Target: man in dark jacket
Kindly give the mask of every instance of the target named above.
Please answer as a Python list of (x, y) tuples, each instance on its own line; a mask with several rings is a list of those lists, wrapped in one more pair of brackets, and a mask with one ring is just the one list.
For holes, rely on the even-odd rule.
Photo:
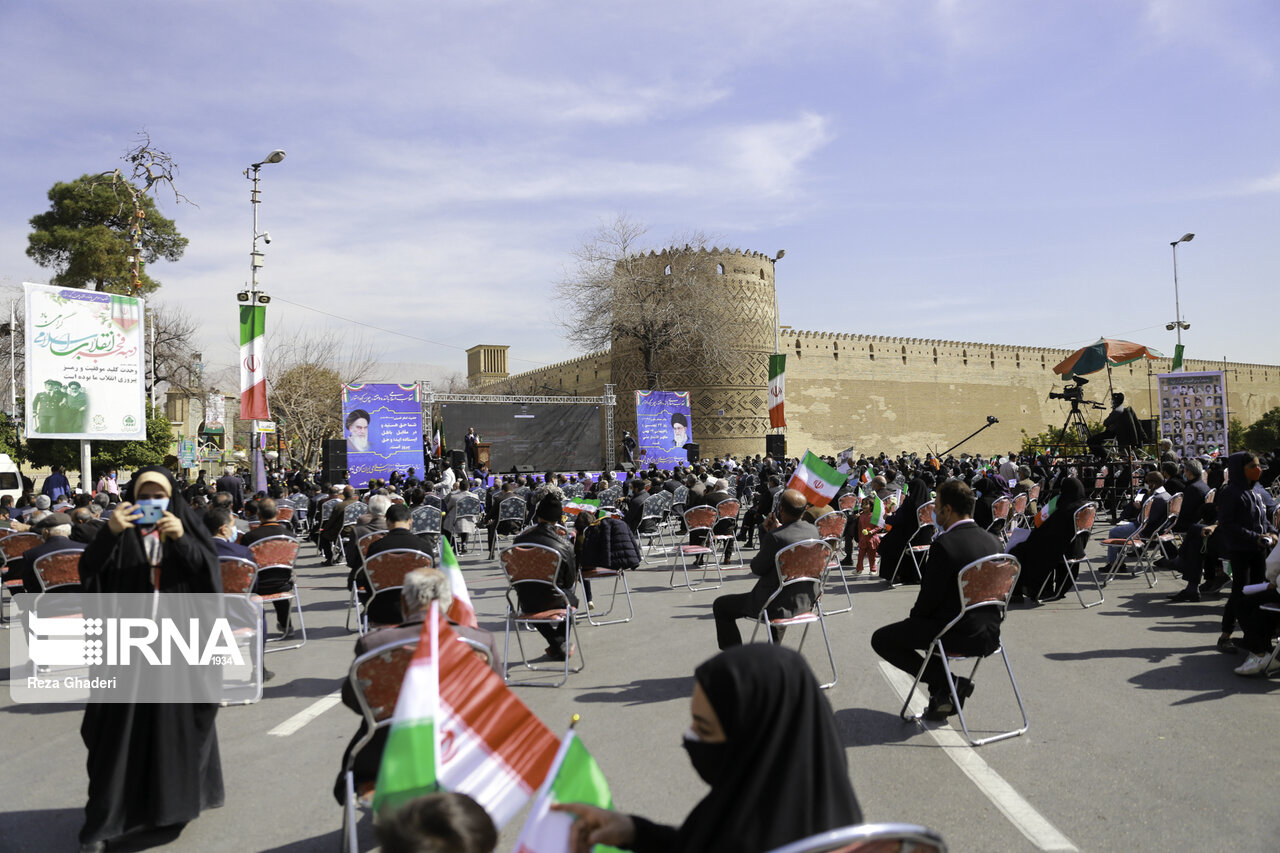
[[(780, 494), (777, 508), (762, 525), (760, 549), (750, 563), (751, 572), (759, 578), (749, 593), (721, 595), (714, 600), (713, 607), (719, 648), (723, 650), (741, 644), (741, 636), (737, 623), (738, 618), (757, 618), (768, 599), (778, 588), (778, 576), (775, 564), (776, 554), (784, 547), (804, 540), (821, 538), (815, 526), (802, 518), (806, 505), (805, 497), (797, 490), (787, 489)], [(773, 603), (770, 617), (789, 617), (808, 610), (812, 605), (811, 593), (807, 588), (802, 592), (781, 596)], [(781, 640), (782, 629), (774, 629), (776, 639)]]
[(1199, 586), (1203, 573), (1206, 545), (1203, 530), (1202, 517), (1209, 490), (1203, 478), (1203, 466), (1197, 459), (1189, 458), (1183, 462), (1183, 470), (1186, 480), (1181, 509), (1171, 531), (1182, 535), (1183, 539), (1177, 554), (1169, 563), (1171, 567), (1180, 570), (1189, 584), (1169, 599), (1174, 602), (1198, 602), (1202, 599)]
[[(948, 480), (939, 487), (935, 505), (935, 519), (944, 532), (933, 539), (917, 599), (907, 619), (882, 627), (873, 633), (871, 643), (874, 650), (893, 666), (914, 676), (924, 662), (923, 653), (938, 634), (962, 610), (957, 578), (960, 570), (974, 561), (1003, 551), (998, 539), (975, 524), (972, 517), (975, 500), (972, 488), (958, 480)], [(950, 629), (944, 638), (948, 652), (970, 655), (986, 655), (998, 648), (1001, 615), (994, 607), (974, 610)], [(931, 656), (922, 678), (931, 693), (926, 719), (938, 720), (955, 713), (943, 666), (936, 656)], [(969, 679), (957, 677), (956, 687), (962, 703), (973, 691)]]
[[(69, 538), (72, 526), (71, 517), (59, 511), (47, 515), (33, 526), (33, 532), (41, 535), (44, 540), (43, 544), (30, 548), (23, 556), (22, 570), (23, 590), (29, 593), (40, 593), (42, 589), (34, 569), (35, 562), (39, 557), (59, 551), (73, 550), (82, 551), (86, 548), (85, 543), (75, 541)], [(79, 590), (75, 587), (67, 587), (68, 590)]]
[(244, 506), (244, 484), (240, 477), (236, 475), (236, 470), (234, 466), (226, 466), (225, 474), (216, 481), (217, 491), (229, 493), (232, 498), (232, 509), (238, 513)]

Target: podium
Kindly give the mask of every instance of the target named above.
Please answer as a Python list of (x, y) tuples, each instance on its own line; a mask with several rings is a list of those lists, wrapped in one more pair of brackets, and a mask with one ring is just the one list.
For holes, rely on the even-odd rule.
[(476, 461), (477, 467), (489, 466), (492, 471), (490, 464), (490, 452), (491, 444), (488, 442), (477, 442), (476, 447)]

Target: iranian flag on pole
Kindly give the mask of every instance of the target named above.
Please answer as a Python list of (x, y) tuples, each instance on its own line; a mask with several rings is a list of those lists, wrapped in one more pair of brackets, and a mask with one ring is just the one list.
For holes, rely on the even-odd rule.
[(240, 418), (244, 420), (266, 420), (270, 418), (267, 401), (266, 387), (264, 327), (265, 323), (265, 305), (245, 305), (240, 307), (240, 358), (241, 404)]
[(882, 500), (878, 496), (872, 495), (871, 498), (873, 503), (872, 508), (870, 522), (873, 527), (877, 527), (882, 526), (884, 519), (884, 508)]
[[(555, 803), (578, 802), (606, 809), (612, 809), (612, 800), (608, 784), (594, 759), (571, 728), (562, 740), (552, 768), (537, 797), (514, 848), (515, 853), (561, 853), (570, 849), (570, 835), (573, 815), (563, 812), (550, 811), (550, 806)], [(617, 849), (604, 845), (594, 845), (593, 852), (612, 851)]]
[(598, 512), (600, 503), (599, 499), (573, 498), (563, 503), (563, 513), (570, 515), (576, 515), (584, 511), (594, 513)]
[(805, 497), (807, 502), (816, 506), (823, 506), (829, 504), (848, 477), (838, 472), (810, 451), (806, 451), (786, 487), (800, 491)]
[(395, 808), (415, 797), (438, 790), (466, 793), (479, 803), (499, 827), (515, 815), (547, 776), (558, 748), (558, 740), (509, 689), (498, 674), (457, 637), (446, 621), (438, 618), (438, 608), (434, 603), (413, 659), (405, 675), (379, 771), (374, 806)]
[(447, 616), (455, 623), (473, 628), (478, 627), (478, 621), (457, 559), (447, 538), (441, 537), (442, 569), (450, 582), (453, 600)]
[(769, 357), (768, 405), (771, 428), (780, 428), (786, 426), (784, 411), (785, 385), (785, 362), (786, 356), (782, 354), (774, 354)]

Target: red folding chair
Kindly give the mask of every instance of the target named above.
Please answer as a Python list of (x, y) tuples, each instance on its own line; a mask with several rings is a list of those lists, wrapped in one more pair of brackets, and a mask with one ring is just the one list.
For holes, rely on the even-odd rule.
[[(838, 676), (820, 602), (831, 553), (831, 547), (823, 540), (811, 539), (791, 544), (779, 550), (775, 556), (775, 569), (778, 575), (778, 587), (768, 598), (757, 616), (751, 639), (752, 643), (761, 625), (766, 626), (767, 642), (774, 642), (772, 629), (804, 624), (798, 651), (802, 650), (809, 626), (815, 622), (820, 625), (833, 674), (832, 681), (820, 685), (824, 690), (836, 684)], [(813, 599), (808, 611), (791, 616), (770, 616), (769, 609), (784, 591), (793, 594), (805, 584), (812, 589)]]
[(431, 556), (415, 549), (394, 549), (381, 552), (366, 558), (361, 572), (367, 585), (363, 592), (367, 593), (363, 601), (356, 600), (358, 611), (357, 626), (360, 633), (365, 634), (372, 628), (381, 625), (398, 624), (400, 620), (384, 623), (371, 623), (369, 614), (375, 600), (392, 596), (398, 597), (408, 573), (417, 569), (434, 567)]
[(767, 853), (947, 853), (947, 847), (941, 835), (932, 829), (919, 825), (896, 823), (868, 823), (848, 826), (819, 833), (774, 849)]
[[(704, 589), (718, 589), (723, 583), (723, 576), (716, 549), (705, 544), (681, 544), (679, 548), (680, 566), (686, 582), (679, 584), (673, 583), (676, 567), (673, 563), (668, 584), (673, 587), (683, 586), (692, 591)], [(690, 508), (685, 511), (683, 516), (686, 527), (691, 537), (694, 532), (705, 532), (706, 541), (711, 543), (717, 515), (716, 508), (704, 505)], [(702, 577), (695, 587), (689, 576), (688, 557), (703, 557)], [(717, 575), (717, 583), (713, 586), (706, 585), (708, 568), (714, 568)], [(709, 561), (704, 559), (710, 557)]]
[[(970, 655), (947, 652), (944, 641), (947, 632), (969, 613), (979, 608), (996, 608), (1002, 622), (1020, 571), (1020, 565), (1014, 557), (1006, 554), (995, 554), (972, 562), (961, 569), (957, 577), (962, 610), (934, 637), (925, 653), (925, 659), (912, 684), (900, 713), (904, 720), (920, 720), (920, 715), (909, 714), (910, 702), (920, 683), (930, 658), (936, 655), (942, 663), (951, 697), (966, 738), (973, 747), (1020, 735), (1028, 729), (1029, 722), (1002, 638), (998, 641), (996, 649), (984, 655)], [(951, 664), (972, 657), (975, 662), (968, 678), (972, 685), (982, 659), (998, 653), (1003, 660), (1022, 718), (1022, 727), (975, 740), (970, 733), (962, 703), (957, 691)]]
[(840, 512), (831, 512), (819, 517), (815, 523), (822, 540), (827, 543), (831, 550), (831, 554), (828, 572), (832, 567), (839, 572), (847, 598), (848, 606), (834, 610), (824, 611), (826, 615), (834, 615), (851, 611), (853, 607), (853, 602), (850, 588), (839, 558), (839, 551), (847, 524), (853, 522), (850, 518)]
[[(499, 555), (508, 583), (505, 623), (503, 679), (507, 681), (510, 658), (509, 645), (513, 624), (523, 665), (526, 669), (536, 671), (560, 671), (559, 667), (552, 668), (530, 664), (523, 648), (520, 628), (527, 626), (563, 624), (565, 633), (565, 656), (562, 679), (555, 684), (527, 683), (531, 686), (559, 687), (566, 683), (571, 672), (580, 672), (585, 664), (581, 649), (574, 649), (574, 640), (578, 634), (574, 617), (576, 610), (565, 591), (558, 586), (556, 578), (561, 561), (561, 554), (551, 547), (535, 544), (520, 544), (503, 549)], [(564, 606), (533, 612), (525, 612), (519, 602), (518, 588), (523, 585), (535, 589), (551, 588)], [(579, 665), (571, 669), (569, 661), (577, 654)]]
[[(12, 596), (22, 592), (24, 584), (17, 568), (26, 551), (41, 544), (44, 540), (38, 534), (6, 530), (0, 541), (0, 554), (3, 558), (2, 587), (0, 591), (0, 600), (6, 591)], [(4, 616), (0, 620), (7, 628), (10, 624), (10, 617)]]
[[(910, 557), (919, 578), (923, 578), (923, 566), (926, 561), (936, 531), (935, 524), (935, 502), (931, 500), (919, 506), (917, 513), (918, 527), (909, 540), (906, 548), (901, 552), (892, 572), (888, 579), (890, 586), (901, 586), (902, 584), (895, 583), (903, 558)], [(883, 574), (883, 564), (881, 568)]]
[(67, 592), (75, 592), (81, 590), (81, 581), (79, 573), (79, 563), (82, 550), (76, 549), (67, 549), (43, 554), (33, 562), (33, 569), (42, 593), (57, 590)]
[[(266, 537), (253, 543), (249, 547), (259, 567), (256, 581), (288, 579), (289, 589), (275, 593), (259, 594), (255, 596), (264, 604), (287, 600), (290, 604), (290, 615), (296, 610), (298, 618), (300, 641), (291, 645), (277, 646), (265, 650), (271, 652), (300, 648), (306, 643), (307, 638), (299, 590), (295, 574), (295, 562), (300, 545), (299, 541), (288, 535)], [(283, 636), (276, 641), (285, 640)]]

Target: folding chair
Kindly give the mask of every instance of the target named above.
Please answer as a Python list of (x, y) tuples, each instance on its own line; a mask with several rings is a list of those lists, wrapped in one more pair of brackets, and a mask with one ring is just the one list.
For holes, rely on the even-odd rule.
[(1013, 502), (1012, 498), (1003, 495), (992, 503), (992, 521), (986, 530), (999, 538), (1003, 542), (1007, 542), (1009, 516)]
[[(473, 494), (465, 494), (458, 500), (454, 521), (455, 525), (461, 522), (466, 521), (477, 526), (484, 515), (484, 503)], [(455, 550), (461, 553), (466, 553), (466, 547), (459, 537)]]
[(837, 504), (839, 510), (847, 516), (856, 515), (860, 508), (860, 498), (858, 494), (854, 493), (848, 493), (839, 497)]
[[(677, 549), (680, 557), (680, 568), (684, 574), (685, 582), (681, 584), (673, 583), (676, 567), (673, 563), (669, 579), (669, 586), (674, 587), (682, 586), (694, 591), (705, 589), (718, 589), (723, 583), (723, 576), (716, 550), (709, 546), (681, 543)], [(691, 536), (694, 532), (705, 532), (708, 541), (712, 541), (713, 530), (717, 515), (715, 507), (707, 506), (696, 506), (685, 510), (683, 516), (685, 528)], [(702, 563), (702, 578), (695, 587), (689, 576), (689, 568), (687, 558), (691, 556), (696, 557), (710, 557), (710, 561)], [(714, 586), (706, 586), (708, 567), (714, 567), (718, 580)]]
[[(361, 574), (357, 572), (350, 586), (348, 606), (346, 619), (344, 623), (348, 632), (350, 628), (350, 619), (353, 612), (359, 612), (359, 592), (366, 591), (359, 586)], [(375, 542), (386, 536), (388, 531), (372, 531), (360, 537), (357, 542), (357, 546), (360, 556), (360, 569), (364, 568), (367, 554), (370, 546)], [(361, 626), (360, 617), (357, 615), (357, 631), (362, 634), (366, 632)]]
[(367, 596), (362, 603), (356, 593), (357, 625), (360, 634), (366, 634), (371, 626), (369, 614), (374, 601), (380, 596), (385, 598), (394, 594), (397, 598), (404, 584), (404, 578), (409, 572), (422, 568), (430, 568), (434, 565), (431, 556), (415, 549), (395, 549), (380, 552), (366, 559), (360, 574), (365, 578)]
[[(839, 680), (820, 602), (832, 548), (822, 540), (812, 539), (794, 543), (779, 550), (775, 556), (775, 569), (778, 575), (778, 587), (768, 598), (757, 616), (751, 639), (753, 643), (760, 627), (765, 625), (768, 642), (773, 643), (773, 629), (803, 624), (804, 628), (797, 651), (801, 651), (810, 625), (815, 622), (820, 625), (833, 674), (832, 681), (819, 685), (823, 689), (830, 688)], [(784, 591), (794, 592), (801, 585), (808, 585), (812, 588), (813, 600), (807, 612), (788, 617), (771, 617), (768, 609)]]
[[(1064, 580), (1056, 588), (1054, 597), (1061, 597), (1069, 584), (1076, 593), (1081, 605), (1086, 609), (1104, 603), (1103, 585), (1093, 567), (1092, 562), (1085, 552), (1096, 516), (1097, 508), (1095, 503), (1090, 502), (1084, 504), (1075, 511), (1074, 518), (1075, 533), (1072, 542), (1064, 552), (1062, 558), (1066, 574)], [(1082, 563), (1087, 567), (1099, 596), (1099, 600), (1086, 603), (1077, 582), (1076, 573)], [(1051, 572), (1045, 579), (1036, 595), (1037, 600), (1042, 598), (1045, 589), (1053, 577)], [(1078, 558), (1067, 556), (1075, 551), (1085, 555)]]
[(774, 849), (767, 853), (947, 853), (947, 847), (940, 833), (923, 826), (899, 823), (869, 823), (848, 826), (816, 834)]
[[(650, 496), (643, 502), (641, 517), (636, 532), (637, 536), (641, 541), (642, 558), (646, 563), (650, 562), (650, 556), (657, 541), (663, 549), (669, 547), (667, 540), (670, 529), (666, 516), (668, 511), (667, 492), (659, 492)], [(646, 537), (648, 542), (644, 543)]]
[[(554, 684), (529, 683), (529, 686), (559, 687), (566, 683), (570, 672), (580, 672), (586, 663), (580, 648), (574, 649), (575, 637), (580, 641), (576, 627), (575, 608), (570, 602), (567, 593), (557, 585), (556, 578), (561, 561), (561, 553), (547, 546), (535, 544), (512, 545), (500, 552), (499, 557), (508, 581), (506, 596), (507, 605), (505, 618), (503, 679), (507, 681), (510, 660), (509, 643), (513, 624), (516, 628), (517, 643), (525, 669), (536, 671), (560, 671), (559, 667), (552, 668), (530, 664), (524, 650), (519, 627), (541, 624), (564, 624), (566, 653), (562, 679)], [(549, 588), (563, 601), (563, 606), (527, 613), (520, 607), (517, 591), (522, 584), (539, 590)], [(577, 652), (579, 665), (571, 670), (569, 661)]]
[(74, 549), (66, 549), (43, 554), (33, 562), (33, 569), (42, 593), (56, 590), (67, 592), (78, 592), (81, 588), (81, 581), (79, 573), (79, 563), (82, 550)]
[[(224, 557), (219, 560), (224, 595), (241, 595), (251, 601), (258, 610), (258, 621), (262, 623), (262, 604), (252, 592), (254, 587), (258, 570), (257, 564), (251, 560), (235, 557)], [(264, 631), (258, 629), (255, 650), (257, 657), (255, 662), (261, 660), (264, 650)], [(256, 665), (254, 670), (260, 694), (262, 672), (262, 667)], [(231, 704), (250, 704), (258, 700), (245, 699), (234, 703), (226, 701), (219, 703), (225, 707)], [(239, 628), (233, 630), (233, 635), (243, 636), (249, 629)]]
[[(1028, 526), (1027, 511), (1029, 504), (1029, 493), (1024, 492), (1014, 496), (1010, 510), (1008, 523), (1006, 529), (1010, 533), (1015, 529)], [(1008, 538), (1008, 534), (1004, 537), (1007, 544)]]
[[(909, 556), (916, 570), (918, 577), (923, 578), (923, 564), (927, 557), (936, 530), (934, 522), (935, 518), (935, 502), (931, 500), (919, 506), (917, 513), (918, 528), (912, 535), (899, 557), (888, 580), (891, 587), (903, 585), (895, 583), (903, 558)], [(881, 570), (883, 575), (883, 564)]]
[(672, 493), (672, 503), (670, 509), (672, 518), (679, 520), (681, 527), (676, 531), (676, 535), (683, 535), (686, 531), (683, 526), (684, 520), (684, 514), (687, 507), (688, 487), (683, 485), (678, 485)]
[[(946, 652), (944, 640), (946, 633), (969, 613), (979, 608), (995, 607), (1002, 622), (1007, 612), (1007, 606), (1020, 572), (1020, 566), (1017, 559), (1007, 554), (995, 554), (974, 561), (962, 568), (957, 577), (961, 606), (961, 610), (938, 634), (931, 642), (925, 654), (925, 659), (912, 684), (899, 715), (905, 720), (920, 720), (921, 716), (914, 716), (909, 713), (909, 704), (922, 678), (931, 657), (936, 655), (943, 666), (952, 700), (966, 738), (973, 747), (1020, 735), (1028, 730), (1029, 722), (1002, 639), (998, 641), (996, 649), (984, 655), (969, 655)], [(998, 653), (1003, 660), (1022, 718), (1022, 727), (975, 740), (970, 734), (961, 701), (958, 695), (951, 666), (952, 662), (974, 658), (974, 665), (968, 678), (972, 685), (982, 659)]]
[(424, 504), (411, 510), (411, 530), (415, 535), (434, 534), (438, 535), (441, 531), (442, 515), (440, 508)]
[(1166, 543), (1176, 547), (1182, 545), (1182, 534), (1173, 530), (1181, 513), (1183, 501), (1183, 493), (1179, 493), (1172, 496), (1169, 501), (1167, 518), (1156, 533), (1155, 538), (1162, 555), (1167, 556), (1165, 549)]
[(832, 512), (819, 517), (816, 522), (816, 526), (821, 537), (828, 545), (832, 552), (828, 570), (835, 568), (840, 574), (849, 605), (837, 610), (824, 611), (826, 615), (834, 615), (851, 611), (854, 607), (850, 588), (842, 566), (839, 559), (839, 550), (847, 524), (852, 522), (841, 512)]
[(528, 505), (526, 500), (516, 495), (512, 495), (502, 500), (498, 505), (498, 517), (496, 523), (496, 538), (500, 543), (504, 538), (511, 539), (523, 529)]
[(357, 807), (369, 808), (372, 802), (375, 782), (363, 783), (357, 791), (354, 775), (354, 764), (359, 753), (370, 744), (378, 730), (388, 727), (392, 720), (405, 674), (417, 648), (417, 637), (374, 649), (356, 658), (349, 669), (348, 680), (355, 694), (364, 722), (365, 733), (349, 752), (343, 770), (345, 784), (343, 824), (343, 848), (346, 853), (355, 853), (359, 850), (357, 830), (358, 818)]
[[(745, 568), (745, 563), (743, 559), (742, 550), (735, 545), (738, 525), (738, 521), (741, 510), (741, 503), (735, 499), (720, 501), (716, 506), (716, 521), (713, 527), (713, 534), (712, 539), (716, 547), (723, 543), (726, 548), (733, 548), (737, 553), (739, 561), (738, 568)], [(723, 563), (727, 564), (727, 557)]]
[(594, 618), (590, 606), (577, 614), (580, 616), (584, 615), (591, 626), (599, 626), (625, 623), (634, 619), (634, 611), (625, 571), (602, 567), (594, 567), (588, 568), (580, 566), (578, 585), (582, 590), (582, 601), (588, 601), (585, 582), (590, 581), (613, 579), (614, 581), (609, 607), (597, 616), (604, 617), (610, 615), (615, 607), (619, 582), (622, 586), (628, 607), (628, 617), (609, 620), (601, 618)]
[(306, 643), (307, 638), (299, 590), (295, 574), (295, 563), (300, 544), (296, 539), (284, 535), (268, 537), (257, 541), (249, 546), (258, 565), (257, 582), (267, 579), (279, 579), (287, 577), (291, 589), (275, 593), (258, 594), (257, 598), (265, 604), (285, 600), (290, 601), (290, 616), (296, 608), (299, 624), (300, 642), (291, 645), (274, 647), (265, 650), (271, 652), (300, 648)]
[(1133, 531), (1125, 538), (1107, 538), (1101, 541), (1104, 546), (1115, 546), (1120, 548), (1115, 561), (1104, 568), (1105, 579), (1103, 582), (1104, 586), (1113, 580), (1120, 564), (1125, 561), (1126, 556), (1132, 555), (1141, 569), (1130, 569), (1130, 575), (1136, 577), (1140, 570), (1151, 589), (1156, 583), (1155, 570), (1148, 565), (1148, 557), (1152, 539), (1145, 540), (1141, 538), (1141, 532), (1148, 522), (1155, 498), (1153, 494), (1145, 500), (1139, 514), (1139, 519)]
[[(19, 565), (26, 551), (43, 543), (42, 537), (34, 533), (5, 531), (5, 535), (0, 540), (0, 554), (3, 558), (3, 584), (0, 598), (6, 591), (12, 596), (23, 592), (23, 581), (15, 567)], [(6, 616), (0, 620), (8, 628), (11, 620)]]

